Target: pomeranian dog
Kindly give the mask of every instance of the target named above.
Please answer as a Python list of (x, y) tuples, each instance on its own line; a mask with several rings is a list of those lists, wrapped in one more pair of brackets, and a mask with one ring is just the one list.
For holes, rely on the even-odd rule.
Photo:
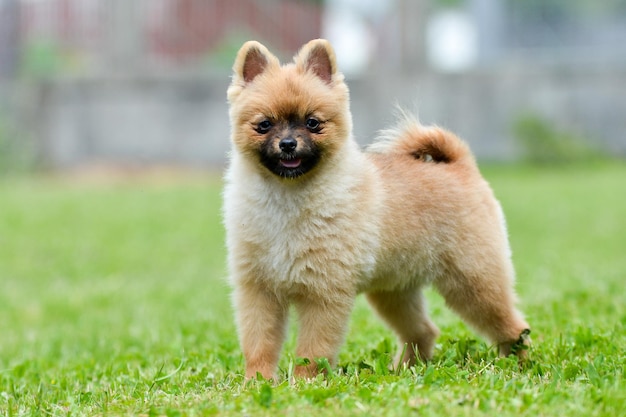
[(283, 65), (265, 46), (253, 40), (244, 44), (236, 57), (232, 82), (228, 89), (232, 150), (226, 176), (223, 209), (236, 320), (248, 377), (275, 378), (290, 306), (294, 304), (298, 317), (297, 357), (310, 359), (295, 367), (295, 376), (310, 377), (319, 373), (315, 360), (326, 358), (333, 366), (344, 338), (356, 295), (364, 292), (370, 304), (398, 336), (401, 346), (398, 360), (409, 365), (432, 357), (438, 330), (428, 317), (421, 289), (432, 284), (444, 298), (448, 306), (498, 347), (500, 355), (524, 355), (530, 327), (515, 306), (514, 275), (503, 213), (487, 182), (482, 178), (468, 146), (451, 133), (436, 127), (425, 127), (408, 117), (363, 152), (353, 138), (348, 88), (338, 70), (333, 49), (326, 40), (314, 40), (303, 46), (291, 64)]

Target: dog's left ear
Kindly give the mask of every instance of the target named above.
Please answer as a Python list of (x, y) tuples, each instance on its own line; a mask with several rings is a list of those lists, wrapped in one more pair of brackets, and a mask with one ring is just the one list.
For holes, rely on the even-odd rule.
[(266, 71), (270, 66), (280, 66), (278, 59), (263, 45), (256, 41), (248, 41), (242, 46), (237, 55), (233, 68), (234, 76), (245, 83), (250, 83), (259, 75)]
[(333, 77), (337, 72), (336, 56), (331, 45), (327, 40), (321, 39), (317, 39), (309, 42), (302, 47), (296, 58), (296, 65), (303, 70), (312, 72), (323, 81), (329, 85), (332, 81)]

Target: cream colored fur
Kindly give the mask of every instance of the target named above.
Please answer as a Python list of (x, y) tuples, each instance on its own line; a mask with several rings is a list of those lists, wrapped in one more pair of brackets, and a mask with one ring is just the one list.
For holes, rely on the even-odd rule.
[[(326, 357), (334, 364), (345, 335), (355, 297), (364, 291), (373, 307), (397, 334), (401, 343), (409, 345), (401, 359), (409, 364), (431, 357), (438, 330), (428, 317), (421, 291), (424, 286), (434, 284), (451, 308), (467, 322), (499, 346), (502, 355), (525, 341), (519, 338), (528, 325), (514, 306), (516, 299), (513, 289), (514, 274), (502, 211), (488, 184), (483, 180), (466, 145), (454, 135), (439, 128), (428, 128), (408, 119), (364, 153), (352, 138), (347, 87), (336, 67), (334, 53), (327, 41), (317, 40), (305, 45), (292, 64), (282, 67), (266, 48), (255, 42), (247, 42), (239, 52), (229, 93), (233, 148), (224, 191), (224, 214), (234, 303), (240, 340), (246, 361), (246, 376), (274, 377), (285, 333), (289, 305), (295, 305), (299, 321), (297, 356), (311, 359), (311, 365), (297, 367), (297, 376), (313, 376), (317, 371), (314, 359)], [(259, 163), (259, 149), (271, 139), (251, 129), (265, 116), (279, 123), (285, 114), (314, 114), (324, 122), (324, 130), (310, 136), (325, 154), (316, 167), (298, 178), (280, 178)]]

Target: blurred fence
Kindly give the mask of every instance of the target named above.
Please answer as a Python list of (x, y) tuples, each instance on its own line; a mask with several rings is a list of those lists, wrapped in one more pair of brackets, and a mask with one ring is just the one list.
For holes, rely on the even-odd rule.
[(130, 73), (144, 75), (193, 71), (198, 73), (217, 67), (229, 67), (233, 52), (247, 37), (256, 37), (281, 50), (294, 50), (304, 42), (320, 36), (322, 7), (316, 2), (275, 0), (260, 1), (250, 0), (0, 0), (0, 35), (0, 56), (2, 60), (2, 72), (6, 75), (20, 71), (39, 77), (48, 77), (60, 74), (81, 75)]
[[(0, 0), (0, 166), (27, 153), (39, 162), (52, 167), (63, 168), (94, 162), (143, 164), (166, 163), (207, 166), (223, 164), (229, 144), (225, 92), (233, 59), (243, 41), (253, 38), (262, 41), (283, 58), (289, 58), (305, 41), (325, 35), (329, 8), (342, 0), (91, 0)], [(626, 156), (626, 52), (626, 0), (587, 1), (579, 0), (391, 0), (386, 2), (345, 1), (367, 31), (361, 49), (369, 40), (372, 54), (364, 72), (349, 77), (356, 137), (368, 143), (377, 130), (389, 125), (394, 101), (418, 109), (424, 122), (443, 124), (467, 139), (479, 157), (503, 160), (515, 159), (519, 153), (512, 128), (521, 117), (532, 116), (618, 154)], [(475, 26), (477, 60), (471, 67), (457, 73), (441, 73), (425, 61), (428, 18), (448, 9), (460, 10)], [(380, 9), (360, 10), (375, 3)]]
[[(0, 0), (0, 77), (14, 76), (18, 73), (38, 77), (49, 77), (61, 74), (82, 76), (128, 73), (145, 75), (203, 73), (228, 69), (235, 51), (244, 40), (256, 38), (277, 51), (292, 54), (305, 42), (324, 34), (325, 3), (332, 5), (340, 1), (349, 5), (368, 30), (367, 40), (374, 46), (362, 45), (375, 51), (369, 67), (389, 71), (402, 69), (412, 71), (421, 69), (413, 65), (403, 69), (406, 63), (424, 65), (424, 46), (428, 17), (444, 10), (460, 10), (470, 19), (477, 33), (478, 65), (488, 65), (514, 57), (533, 57), (571, 61), (626, 62), (623, 46), (626, 42), (626, 0), (608, 0), (601, 2), (577, 0), (389, 0), (372, 9), (374, 2), (359, 2), (344, 0), (194, 0)], [(343, 30), (349, 34), (350, 26)]]

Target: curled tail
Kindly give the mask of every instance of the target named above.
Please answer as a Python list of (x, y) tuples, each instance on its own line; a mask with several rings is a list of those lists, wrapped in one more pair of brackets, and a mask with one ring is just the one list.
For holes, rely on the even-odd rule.
[(377, 141), (367, 148), (367, 152), (385, 154), (406, 154), (427, 162), (446, 163), (454, 163), (464, 161), (473, 161), (473, 157), (466, 143), (447, 130), (434, 126), (423, 126), (417, 119), (405, 115), (404, 119), (394, 128), (382, 131)]

